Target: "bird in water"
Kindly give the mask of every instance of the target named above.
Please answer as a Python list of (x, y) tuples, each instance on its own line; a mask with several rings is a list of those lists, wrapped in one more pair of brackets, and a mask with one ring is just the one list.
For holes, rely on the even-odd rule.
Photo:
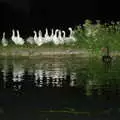
[(103, 55), (102, 57), (102, 61), (105, 63), (111, 63), (112, 59), (112, 58), (109, 54), (109, 47), (107, 45), (107, 47), (102, 50), (104, 50), (106, 55)]

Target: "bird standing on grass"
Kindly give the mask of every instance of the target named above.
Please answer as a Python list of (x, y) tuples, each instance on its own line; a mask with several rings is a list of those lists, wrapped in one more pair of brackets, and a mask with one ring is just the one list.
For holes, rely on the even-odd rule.
[(6, 38), (5, 37), (5, 32), (3, 32), (3, 34), (2, 41), (1, 41), (3, 46), (5, 47), (8, 46), (8, 42)]

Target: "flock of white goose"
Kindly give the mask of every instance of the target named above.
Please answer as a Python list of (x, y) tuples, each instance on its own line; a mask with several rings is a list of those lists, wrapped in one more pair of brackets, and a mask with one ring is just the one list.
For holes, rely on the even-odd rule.
[[(37, 32), (35, 30), (33, 31), (34, 35), (33, 37), (28, 37), (25, 41), (20, 35), (19, 30), (16, 30), (17, 35), (16, 37), (15, 32), (14, 28), (12, 31), (12, 35), (11, 39), (15, 45), (25, 45), (23, 44), (28, 43), (32, 45), (33, 44), (37, 44), (35, 45), (40, 46), (45, 43), (52, 42), (56, 45), (67, 43), (71, 42), (75, 42), (76, 40), (74, 36), (74, 32), (70, 26), (68, 29), (70, 32), (69, 36), (67, 38), (65, 31), (62, 30), (62, 31), (58, 29), (55, 30), (55, 33), (53, 29), (51, 29), (51, 35), (49, 35), (48, 30), (46, 27), (46, 31), (43, 37), (42, 32), (41, 30), (38, 31), (38, 35)], [(1, 40), (1, 42), (4, 47), (7, 46), (8, 46), (8, 41), (5, 37), (5, 32), (3, 32), (2, 42)]]

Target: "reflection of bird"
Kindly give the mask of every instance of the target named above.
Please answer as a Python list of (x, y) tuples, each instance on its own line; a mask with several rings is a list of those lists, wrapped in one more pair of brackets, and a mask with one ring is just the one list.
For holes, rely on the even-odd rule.
[(3, 46), (7, 46), (8, 44), (8, 42), (5, 37), (5, 32), (3, 32), (3, 34), (2, 41), (1, 41)]
[(102, 61), (105, 63), (110, 63), (112, 60), (112, 58), (109, 54), (109, 49), (110, 48), (106, 47), (106, 52), (105, 50), (106, 53), (107, 54), (102, 56)]

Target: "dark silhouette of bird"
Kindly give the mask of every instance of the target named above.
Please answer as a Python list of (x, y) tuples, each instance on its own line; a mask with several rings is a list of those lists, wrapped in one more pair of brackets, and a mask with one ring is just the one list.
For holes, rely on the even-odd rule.
[(112, 58), (109, 54), (109, 47), (108, 46), (104, 49), (105, 51), (105, 55), (102, 56), (102, 61), (105, 63), (111, 63), (112, 59)]

